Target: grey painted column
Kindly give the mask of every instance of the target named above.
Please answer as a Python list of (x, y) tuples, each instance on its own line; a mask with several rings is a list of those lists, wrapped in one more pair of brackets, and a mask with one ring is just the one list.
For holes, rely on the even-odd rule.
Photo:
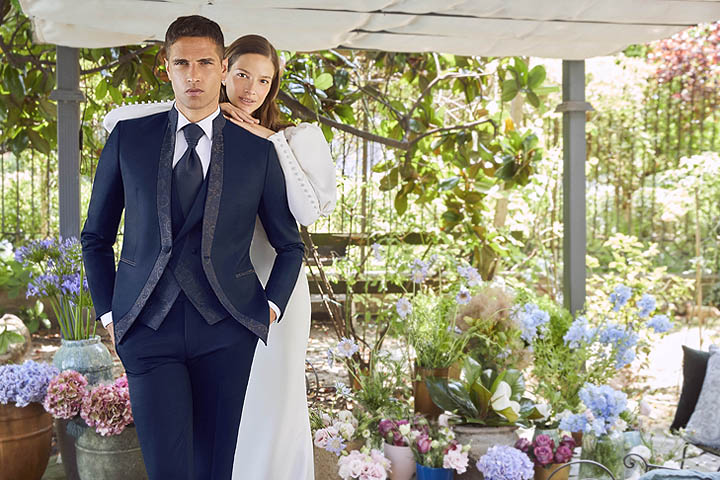
[(586, 266), (585, 262), (586, 250), (586, 178), (585, 174), (586, 152), (586, 112), (593, 109), (585, 100), (585, 62), (563, 60), (563, 101), (557, 110), (563, 113), (563, 151), (564, 159), (563, 182), (563, 221), (564, 225), (563, 244), (563, 294), (565, 306), (573, 315), (584, 307), (586, 291)]
[(57, 102), (57, 130), (58, 152), (59, 190), (59, 224), (60, 234), (64, 239), (73, 236), (79, 238), (80, 228), (80, 185), (79, 180), (80, 158), (80, 103), (86, 99), (79, 87), (80, 66), (78, 49), (60, 46), (56, 47), (57, 58), (56, 69), (57, 87), (49, 97)]

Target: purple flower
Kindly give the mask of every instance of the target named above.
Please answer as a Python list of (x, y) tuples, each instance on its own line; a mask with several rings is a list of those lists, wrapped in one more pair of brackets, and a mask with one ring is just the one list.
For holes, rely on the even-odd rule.
[(465, 305), (469, 303), (471, 299), (471, 295), (469, 291), (465, 286), (461, 286), (460, 290), (456, 296), (456, 302), (460, 305)]
[(535, 439), (534, 442), (536, 446), (547, 446), (551, 448), (552, 449), (555, 447), (554, 442), (554, 440), (549, 436), (545, 434), (540, 434), (542, 435), (538, 435)]
[(637, 315), (641, 318), (645, 318), (649, 316), (656, 308), (656, 301), (654, 297), (646, 293), (638, 300), (636, 305), (640, 309)]
[(553, 452), (552, 448), (548, 445), (539, 445), (534, 447), (533, 452), (536, 460), (542, 465), (547, 465), (553, 462)]
[(485, 480), (529, 480), (533, 478), (534, 474), (534, 469), (533, 464), (525, 453), (512, 447), (503, 445), (504, 446), (494, 446), (488, 449), (487, 453), (480, 458), (476, 464), (476, 468), (483, 474)]
[(563, 435), (562, 440), (561, 438), (560, 446), (566, 446), (572, 450), (576, 447), (576, 444), (574, 440), (571, 436), (567, 435)]
[(385, 437), (395, 426), (395, 425), (393, 421), (388, 419), (384, 419), (379, 422), (378, 430), (379, 429), (380, 436)]
[(562, 444), (557, 448), (555, 455), (555, 463), (565, 463), (569, 462), (573, 455), (572, 449), (568, 445)]
[(48, 386), (52, 378), (58, 374), (58, 370), (52, 365), (45, 363), (40, 363), (29, 360), (20, 365), (8, 365), (0, 366), (0, 404), (15, 403), (17, 407), (24, 407), (31, 403), (40, 403), (44, 400)]
[(430, 451), (432, 441), (429, 436), (425, 434), (421, 434), (416, 441), (417, 445), (418, 452), (421, 454), (425, 454)]
[(529, 451), (531, 444), (531, 442), (525, 438), (521, 438), (516, 441), (516, 442), (514, 446), (516, 449), (520, 450), (525, 453)]

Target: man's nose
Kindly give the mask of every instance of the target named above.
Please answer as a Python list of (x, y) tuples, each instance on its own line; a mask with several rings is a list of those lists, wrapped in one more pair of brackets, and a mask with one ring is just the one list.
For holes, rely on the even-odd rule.
[(200, 79), (198, 73), (198, 67), (193, 65), (192, 64), (188, 70), (188, 72), (186, 80), (188, 83), (195, 83), (200, 81)]

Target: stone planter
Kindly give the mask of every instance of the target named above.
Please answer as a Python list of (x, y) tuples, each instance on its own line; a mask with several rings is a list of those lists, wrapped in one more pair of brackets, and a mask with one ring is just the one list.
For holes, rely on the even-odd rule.
[(413, 382), (414, 402), (414, 412), (423, 414), (429, 419), (437, 419), (439, 415), (443, 413), (442, 409), (435, 405), (430, 396), (425, 380), (429, 377), (433, 377), (448, 378), (449, 368), (440, 368), (430, 369), (422, 368), (415, 366), (416, 375), (421, 379)]
[(391, 471), (389, 476), (390, 480), (410, 480), (416, 472), (416, 462), (410, 446), (396, 446), (385, 443), (383, 447), (384, 455), (391, 463)]
[(517, 426), (488, 427), (473, 425), (457, 425), (453, 428), (458, 442), (463, 445), (470, 444), (470, 450), (468, 454), (469, 460), (469, 468), (465, 473), (457, 476), (458, 480), (482, 480), (483, 476), (474, 466), (479, 458), (483, 456), (490, 447), (497, 445), (506, 445), (513, 446), (517, 439), (516, 430)]
[[(61, 346), (53, 357), (53, 364), (60, 370), (74, 370), (86, 376), (90, 386), (102, 382), (113, 382), (112, 368), (113, 362), (109, 350), (102, 344), (99, 335), (87, 340), (62, 340)], [(55, 420), (58, 444), (67, 480), (80, 480), (76, 464), (75, 439), (81, 435), (83, 428), (74, 423), (67, 420)], [(67, 432), (70, 426), (70, 433)]]
[(147, 480), (147, 475), (135, 427), (129, 426), (121, 434), (112, 436), (100, 436), (94, 429), (86, 428), (76, 441), (76, 457), (79, 476), (80, 480)]
[(20, 408), (12, 404), (0, 405), (0, 480), (40, 480), (47, 466), (50, 455), (52, 432), (52, 418), (39, 403), (31, 403), (30, 405)]

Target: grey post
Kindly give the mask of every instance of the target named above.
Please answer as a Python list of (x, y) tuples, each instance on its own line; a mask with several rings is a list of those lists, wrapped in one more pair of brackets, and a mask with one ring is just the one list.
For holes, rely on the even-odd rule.
[(79, 87), (80, 70), (78, 49), (68, 47), (56, 46), (57, 60), (56, 67), (57, 87), (49, 97), (57, 102), (57, 129), (59, 184), (59, 224), (60, 234), (64, 239), (73, 236), (79, 238), (80, 228), (80, 187), (79, 180), (80, 158), (80, 103), (86, 99)]
[(565, 306), (573, 315), (584, 307), (586, 290), (586, 206), (585, 201), (586, 179), (585, 174), (586, 152), (585, 114), (593, 108), (585, 100), (585, 61), (563, 60), (562, 66), (563, 78), (562, 104), (556, 109), (563, 113), (563, 152), (564, 160), (563, 183), (563, 221), (564, 225), (563, 242), (563, 293)]

